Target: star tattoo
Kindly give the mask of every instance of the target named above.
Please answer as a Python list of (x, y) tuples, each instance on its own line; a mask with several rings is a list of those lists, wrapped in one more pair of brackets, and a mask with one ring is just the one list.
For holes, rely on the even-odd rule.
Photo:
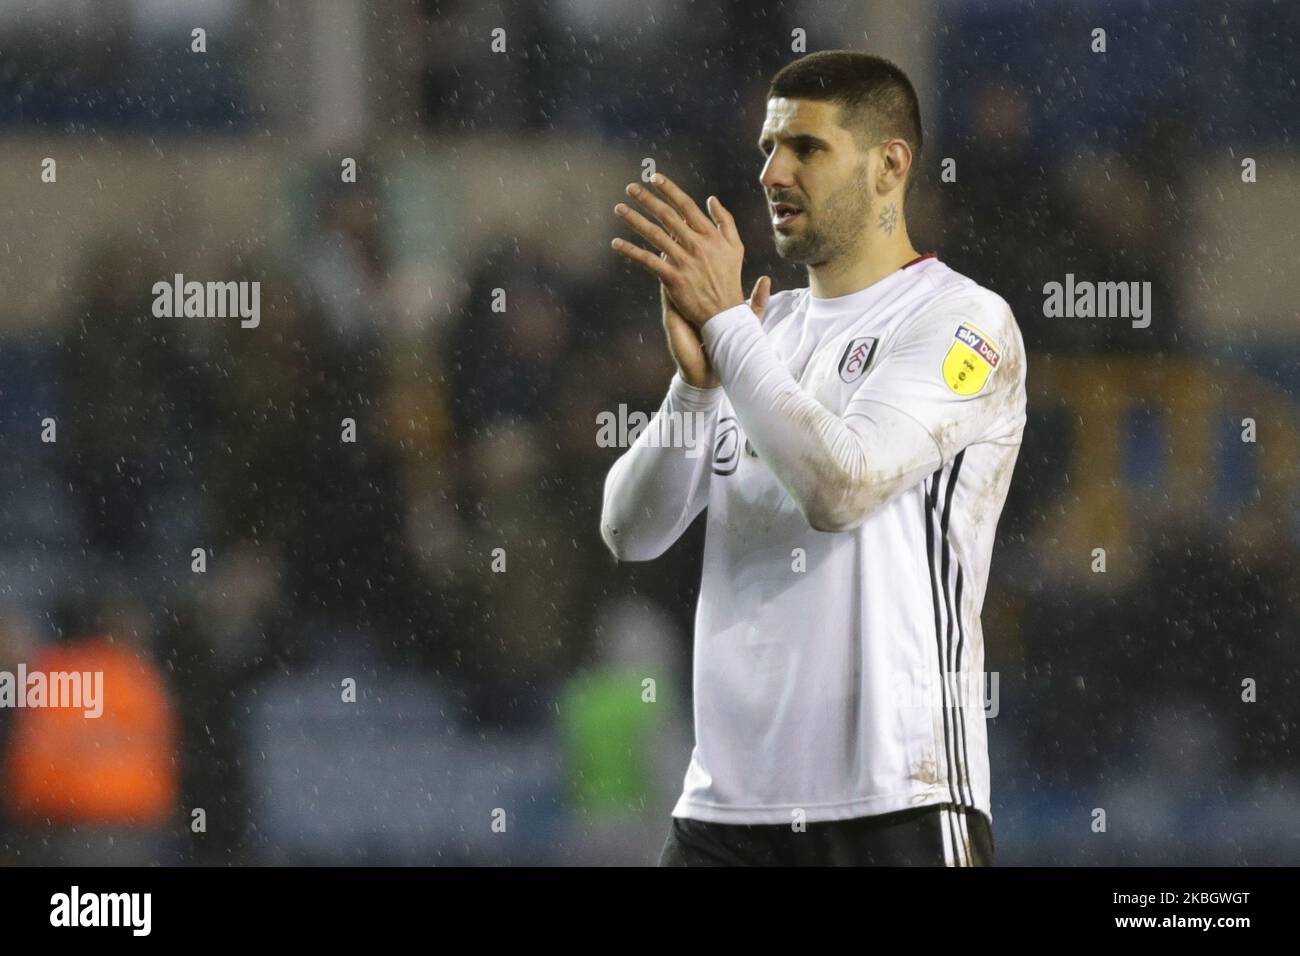
[(892, 235), (897, 226), (898, 220), (898, 214), (897, 207), (892, 204), (881, 212), (879, 223), (879, 228), (886, 233)]

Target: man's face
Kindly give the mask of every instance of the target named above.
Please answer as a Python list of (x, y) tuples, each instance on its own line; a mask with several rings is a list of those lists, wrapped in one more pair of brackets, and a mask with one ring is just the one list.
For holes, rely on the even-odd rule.
[(873, 201), (870, 183), (871, 157), (860, 150), (851, 133), (838, 124), (839, 105), (826, 102), (771, 97), (758, 144), (766, 159), (760, 181), (766, 193), (777, 253), (786, 259), (813, 267), (836, 261), (853, 250), (862, 236), (872, 212)]

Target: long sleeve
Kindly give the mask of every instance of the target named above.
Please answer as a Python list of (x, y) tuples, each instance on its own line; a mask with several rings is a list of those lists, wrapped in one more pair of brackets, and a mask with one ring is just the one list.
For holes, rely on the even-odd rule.
[[(750, 442), (792, 498), (814, 530), (833, 532), (856, 528), (877, 509), (945, 463), (961, 448), (992, 433), (1000, 417), (1016, 414), (1016, 385), (1021, 393), (1019, 412), (1023, 415), (1023, 382), (1018, 350), (997, 376), (1000, 352), (994, 347), (975, 356), (974, 372), (964, 369), (971, 329), (978, 323), (1015, 350), (1023, 348), (1009, 310), (1001, 299), (993, 297), (959, 299), (911, 321), (893, 337), (846, 406), (844, 416), (835, 415), (803, 389), (774, 350), (747, 303), (715, 315), (702, 327), (703, 340), (731, 405)], [(980, 387), (972, 392), (973, 377), (980, 377)]]
[(690, 386), (675, 374), (659, 411), (610, 470), (605, 481), (601, 525), (602, 538), (616, 558), (627, 561), (653, 560), (669, 548), (707, 505), (713, 436), (722, 388), (703, 389)]

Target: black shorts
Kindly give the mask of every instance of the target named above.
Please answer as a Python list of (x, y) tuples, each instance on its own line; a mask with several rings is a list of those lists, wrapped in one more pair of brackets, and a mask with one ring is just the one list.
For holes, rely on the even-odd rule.
[(674, 817), (659, 862), (659, 866), (862, 866), (866, 865), (979, 866), (993, 865), (993, 843), (990, 822), (981, 812), (947, 803), (842, 821), (807, 823), (802, 831), (786, 824), (724, 824)]

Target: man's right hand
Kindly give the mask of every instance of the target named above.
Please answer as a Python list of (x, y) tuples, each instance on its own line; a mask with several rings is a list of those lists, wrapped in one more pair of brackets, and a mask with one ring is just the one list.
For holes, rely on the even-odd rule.
[(705, 353), (699, 332), (686, 321), (674, 305), (664, 285), (660, 283), (663, 324), (670, 352), (682, 378), (686, 383), (698, 388), (712, 388), (720, 386), (720, 382)]
[[(660, 282), (660, 289), (664, 328), (667, 336), (669, 348), (682, 378), (687, 384), (701, 388), (718, 387), (721, 383), (703, 349), (703, 344), (699, 331), (688, 323), (675, 307), (665, 286)], [(770, 298), (771, 286), (770, 277), (762, 276), (757, 280), (748, 302), (761, 323)]]

